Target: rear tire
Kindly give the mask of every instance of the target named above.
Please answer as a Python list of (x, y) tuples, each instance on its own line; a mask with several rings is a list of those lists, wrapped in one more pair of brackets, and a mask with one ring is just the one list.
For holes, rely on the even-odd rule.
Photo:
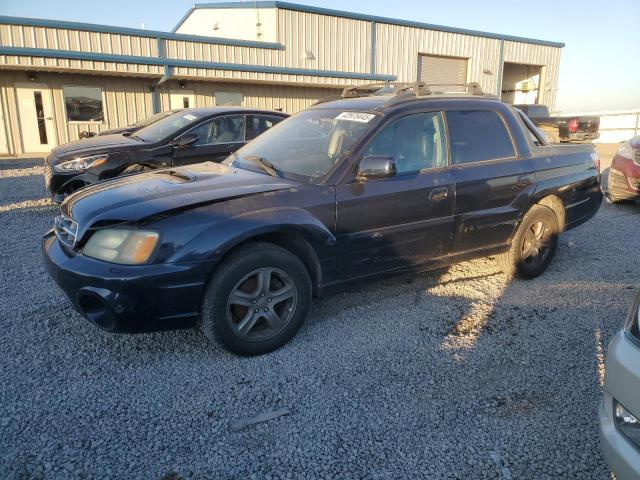
[(525, 215), (512, 240), (510, 249), (506, 252), (497, 256), (496, 260), (499, 267), (504, 273), (523, 279), (531, 279), (537, 277), (545, 271), (555, 255), (557, 248), (559, 233), (559, 224), (556, 214), (548, 207), (540, 205), (534, 205)]
[(289, 341), (299, 330), (309, 313), (312, 295), (311, 279), (306, 268), (298, 258), (287, 250), (271, 243), (257, 242), (239, 247), (223, 260), (206, 287), (201, 308), (199, 328), (209, 339), (214, 340), (230, 351), (242, 355), (259, 355), (275, 350)]

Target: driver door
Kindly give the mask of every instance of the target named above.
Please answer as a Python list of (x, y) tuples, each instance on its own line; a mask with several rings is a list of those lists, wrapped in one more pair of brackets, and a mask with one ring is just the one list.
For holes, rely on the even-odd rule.
[(244, 145), (245, 141), (246, 120), (245, 115), (227, 115), (206, 121), (181, 135), (197, 135), (197, 140), (190, 145), (183, 147), (175, 147), (173, 153), (173, 165), (178, 166), (208, 161), (219, 162), (227, 158), (230, 154)]
[(336, 187), (337, 209), (337, 232), (341, 255), (339, 275), (341, 279), (350, 279), (424, 263), (433, 258), (446, 255), (449, 251), (453, 233), (453, 222), (455, 187), (454, 177), (449, 166), (443, 117), (440, 112), (428, 112), (407, 115), (394, 120), (383, 128), (363, 150), (361, 158), (368, 156), (390, 156), (395, 161), (397, 173), (389, 178), (374, 180), (360, 180), (355, 178), (348, 183)]

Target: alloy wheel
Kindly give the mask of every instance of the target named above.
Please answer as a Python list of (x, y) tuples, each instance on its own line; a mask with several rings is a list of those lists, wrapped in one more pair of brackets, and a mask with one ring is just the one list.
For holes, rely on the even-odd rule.
[(546, 259), (551, 251), (552, 231), (549, 225), (545, 221), (539, 220), (532, 223), (526, 231), (524, 236), (522, 248), (522, 260), (530, 267), (535, 268), (542, 264)]
[(227, 320), (233, 332), (239, 337), (246, 340), (259, 341), (268, 339), (283, 330), (291, 321), (295, 312), (298, 294), (296, 286), (288, 274), (280, 269), (272, 268), (259, 268), (246, 275), (234, 286), (228, 298), (226, 311)]

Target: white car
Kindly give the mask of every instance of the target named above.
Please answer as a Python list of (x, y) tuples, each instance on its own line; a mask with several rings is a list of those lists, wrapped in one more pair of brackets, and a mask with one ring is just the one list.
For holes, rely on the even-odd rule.
[(640, 313), (640, 295), (638, 295), (629, 314), (624, 329), (615, 336), (609, 347), (606, 366), (606, 375), (604, 389), (604, 397), (599, 409), (600, 431), (602, 449), (610, 467), (618, 480), (640, 479)]

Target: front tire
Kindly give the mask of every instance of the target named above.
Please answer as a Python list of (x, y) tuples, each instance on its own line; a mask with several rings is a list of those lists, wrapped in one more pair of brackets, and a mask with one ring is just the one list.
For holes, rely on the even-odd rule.
[(309, 273), (301, 261), (287, 250), (271, 243), (257, 242), (239, 247), (223, 260), (206, 287), (202, 302), (199, 328), (208, 338), (217, 342), (232, 352), (242, 355), (259, 355), (275, 350), (286, 343), (296, 334), (308, 315), (311, 306), (312, 290)]
[(537, 277), (545, 271), (555, 255), (557, 248), (559, 233), (559, 224), (556, 214), (548, 207), (540, 205), (534, 205), (525, 215), (514, 236), (509, 250), (497, 256), (496, 259), (499, 267), (504, 273), (524, 279), (531, 279)]

